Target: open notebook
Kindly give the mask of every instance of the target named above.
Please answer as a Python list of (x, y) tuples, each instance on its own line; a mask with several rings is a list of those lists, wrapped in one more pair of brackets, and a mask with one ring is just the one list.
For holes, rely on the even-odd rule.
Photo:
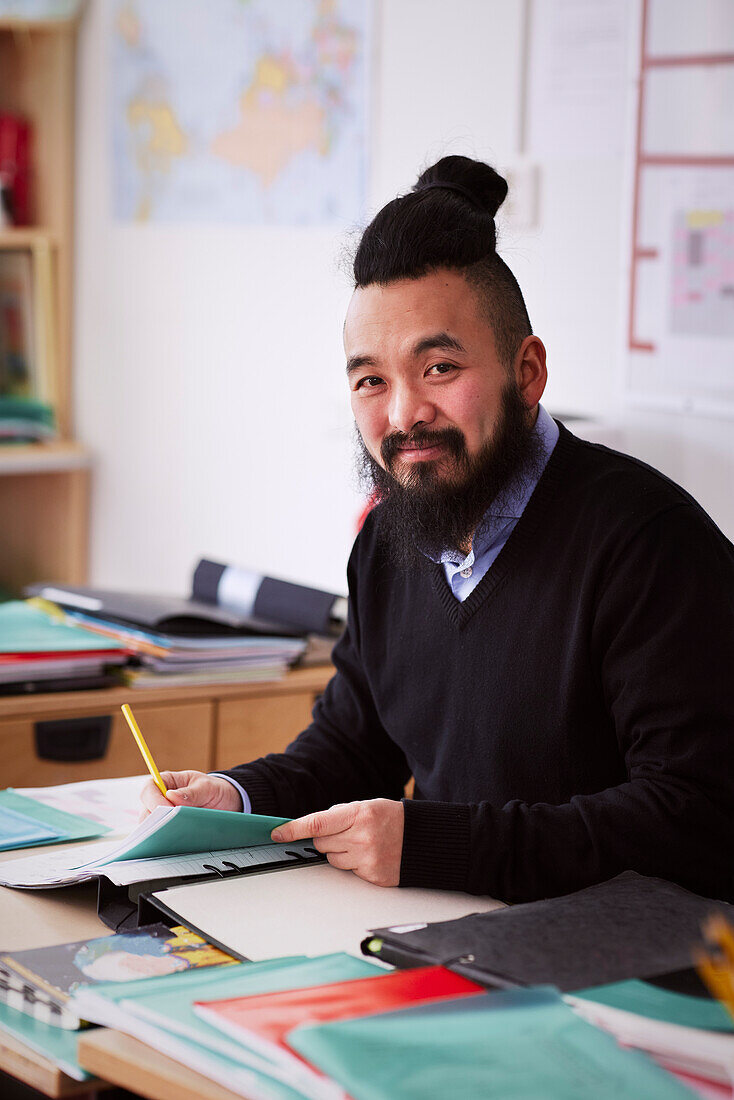
[(269, 840), (271, 831), (288, 819), (226, 811), (172, 806), (157, 808), (127, 836), (114, 842), (65, 848), (6, 863), (0, 866), (0, 884), (20, 888), (59, 887), (102, 876), (119, 886), (142, 882), (215, 873), (222, 877), (243, 872), (250, 868), (292, 859), (296, 862), (316, 855), (310, 840), (291, 844), (275, 844)]

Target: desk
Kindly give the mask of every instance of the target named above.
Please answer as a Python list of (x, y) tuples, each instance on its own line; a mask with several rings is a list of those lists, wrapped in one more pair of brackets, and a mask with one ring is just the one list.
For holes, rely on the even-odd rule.
[[(351, 874), (321, 864), (233, 880), (213, 881), (204, 892), (195, 884), (187, 888), (197, 896), (170, 901), (181, 922), (197, 928), (196, 910), (204, 906), (210, 920), (232, 912), (238, 900), (249, 915), (251, 927), (243, 930), (240, 920), (230, 924), (232, 949), (259, 958), (273, 954), (316, 954), (342, 949), (357, 954), (366, 929), (409, 919), (441, 920), (502, 905), (491, 899), (427, 890), (383, 890), (360, 880)], [(154, 1100), (185, 1100), (203, 1096), (207, 1100), (233, 1100), (235, 1095), (167, 1058), (154, 1054), (124, 1034), (101, 1031), (81, 1033), (77, 1050), (80, 1064), (106, 1081), (133, 1089)], [(60, 890), (28, 892), (0, 888), (0, 925), (5, 949), (38, 946), (109, 934), (96, 917), (94, 887), (84, 885)], [(0, 1038), (0, 1067), (37, 1086), (40, 1082), (49, 1096), (73, 1095), (91, 1087), (76, 1085), (30, 1052), (4, 1049)], [(299, 905), (299, 928), (272, 937), (273, 913), (290, 913)], [(324, 912), (330, 913), (330, 936), (319, 940), (316, 925), (324, 925)], [(221, 925), (212, 935), (231, 942)], [(305, 928), (314, 950), (308, 950), (303, 942)], [(26, 853), (6, 854), (8, 860)], [(172, 888), (172, 896), (184, 888)], [(199, 920), (205, 930), (208, 922)]]
[[(282, 681), (245, 685), (208, 685), (184, 688), (162, 687), (136, 691), (128, 688), (0, 697), (0, 757), (3, 761), (2, 786), (39, 786), (136, 774), (140, 769), (140, 756), (120, 712), (121, 703), (131, 701), (156, 760), (162, 768), (187, 767), (206, 771), (226, 767), (271, 751), (281, 751), (308, 723), (315, 698), (322, 692), (334, 669), (328, 665), (290, 671)], [(0, 949), (18, 950), (110, 934), (96, 916), (96, 885), (87, 884), (66, 889), (28, 892), (0, 888)], [(100, 1086), (100, 1081), (81, 1083), (72, 1080), (50, 1062), (0, 1031), (0, 1069), (54, 1098), (88, 1094)], [(167, 1073), (166, 1082), (145, 1094), (164, 1100), (203, 1096), (210, 1100), (233, 1100), (234, 1095), (164, 1059), (136, 1052), (125, 1063), (125, 1082), (143, 1092), (134, 1067), (152, 1063)], [(103, 755), (85, 760), (52, 760), (39, 757), (36, 742), (37, 723), (69, 721), (69, 726), (59, 727), (58, 743), (74, 735), (77, 720), (82, 731), (97, 719), (97, 730), (107, 733)], [(97, 1045), (103, 1053), (110, 1080), (118, 1083), (117, 1068), (134, 1047), (148, 1050), (126, 1036), (99, 1031), (85, 1036), (85, 1049), (89, 1047), (90, 1071), (96, 1072)], [(2, 859), (13, 859), (28, 852), (4, 853)], [(120, 1049), (113, 1060), (109, 1049)], [(91, 737), (87, 753), (94, 752)]]

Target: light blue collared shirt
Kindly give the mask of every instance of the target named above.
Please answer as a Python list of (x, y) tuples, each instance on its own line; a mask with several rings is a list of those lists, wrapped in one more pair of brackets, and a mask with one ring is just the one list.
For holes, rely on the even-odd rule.
[[(521, 472), (511, 481), (489, 510), (487, 522), (482, 524), (479, 535), (475, 537), (469, 553), (463, 556), (461, 551), (445, 551), (440, 558), (431, 558), (443, 564), (447, 580), (455, 597), (462, 603), (486, 574), (498, 556), (523, 513), (550, 458), (559, 436), (559, 427), (543, 407), (539, 406), (533, 431), (538, 438), (540, 446), (537, 465), (531, 478)], [(233, 778), (215, 772), (211, 774), (225, 779), (237, 789), (242, 798), (244, 812), (251, 813), (251, 803), (246, 791)]]
[(542, 406), (538, 406), (538, 413), (533, 430), (539, 441), (540, 448), (537, 465), (532, 477), (523, 476), (522, 471), (513, 479), (493, 503), (475, 538), (468, 554), (464, 555), (458, 550), (446, 550), (440, 557), (431, 559), (443, 564), (446, 577), (453, 594), (461, 603), (467, 598), (486, 574), (498, 556), (523, 513), (555, 447), (559, 436), (558, 425)]

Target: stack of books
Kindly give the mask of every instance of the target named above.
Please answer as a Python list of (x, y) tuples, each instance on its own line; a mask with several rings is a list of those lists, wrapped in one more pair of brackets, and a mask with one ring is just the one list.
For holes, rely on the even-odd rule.
[(49, 243), (39, 238), (32, 249), (0, 249), (0, 443), (32, 443), (56, 438), (54, 403), (58, 388), (56, 351), (50, 320), (54, 315), (53, 304), (54, 285), (53, 258)]
[(67, 621), (64, 616), (41, 602), (31, 601), (10, 601), (0, 605), (0, 694), (14, 694), (36, 691), (53, 691), (105, 687), (116, 683), (114, 671), (129, 661), (130, 651), (120, 640), (104, 638)]
[(154, 924), (129, 932), (112, 934), (94, 939), (8, 953), (0, 955), (0, 1031), (11, 1034), (56, 1063), (63, 1071), (76, 1080), (85, 1080), (89, 1075), (78, 1066), (76, 1048), (79, 1031), (89, 1025), (71, 1006), (75, 991), (110, 981), (124, 985), (157, 976), (206, 967), (238, 966), (238, 960), (217, 948), (183, 926), (169, 928), (162, 924)]
[(245, 683), (280, 679), (305, 648), (305, 643), (299, 639), (272, 637), (188, 637), (153, 633), (128, 626), (73, 613), (67, 619), (122, 646), (137, 658), (135, 665), (120, 669), (119, 679), (129, 687), (187, 686), (201, 684)]
[(213, 606), (185, 599), (104, 590), (36, 585), (26, 591), (54, 602), (67, 623), (120, 648), (133, 658), (118, 674), (118, 680), (133, 688), (262, 682), (280, 679), (307, 648), (304, 638), (253, 619), (243, 619)]

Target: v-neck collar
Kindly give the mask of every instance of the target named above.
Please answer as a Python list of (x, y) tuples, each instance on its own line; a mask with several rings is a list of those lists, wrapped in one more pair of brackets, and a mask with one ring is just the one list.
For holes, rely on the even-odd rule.
[(529, 545), (533, 543), (552, 503), (572, 455), (576, 439), (559, 421), (559, 437), (544, 471), (513, 531), (509, 535), (507, 541), (488, 571), (476, 587), (463, 602), (458, 601), (452, 592), (441, 564), (431, 563), (430, 572), (433, 585), (450, 622), (459, 629), (464, 629), (482, 605), (493, 596), (515, 563)]

